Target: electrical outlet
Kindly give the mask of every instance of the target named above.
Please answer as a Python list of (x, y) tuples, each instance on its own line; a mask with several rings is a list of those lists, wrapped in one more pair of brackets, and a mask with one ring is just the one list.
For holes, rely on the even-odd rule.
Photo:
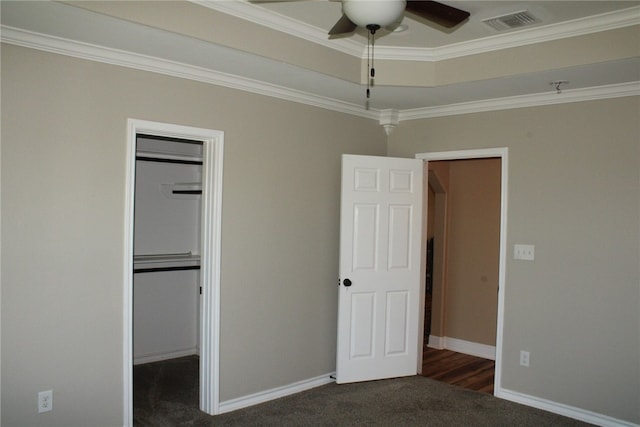
[(514, 244), (514, 259), (520, 260), (524, 260), (533, 261), (535, 257), (535, 245)]
[(53, 402), (52, 397), (52, 390), (48, 390), (46, 391), (42, 391), (38, 393), (38, 413), (49, 412), (47, 411), (52, 411)]
[(527, 351), (522, 350), (520, 353), (520, 365), (525, 367), (529, 367), (530, 361), (530, 353)]

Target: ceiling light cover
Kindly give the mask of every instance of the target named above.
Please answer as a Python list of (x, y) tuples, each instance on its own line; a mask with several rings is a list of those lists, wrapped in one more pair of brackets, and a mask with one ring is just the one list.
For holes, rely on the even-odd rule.
[(364, 28), (371, 24), (379, 25), (381, 27), (387, 26), (397, 21), (402, 15), (405, 9), (406, 4), (406, 0), (346, 0), (342, 2), (342, 12), (355, 24)]

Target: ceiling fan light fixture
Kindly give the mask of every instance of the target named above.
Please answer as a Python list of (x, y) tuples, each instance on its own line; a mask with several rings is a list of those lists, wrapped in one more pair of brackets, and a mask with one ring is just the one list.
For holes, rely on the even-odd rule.
[(347, 16), (353, 23), (366, 29), (368, 25), (377, 25), (381, 27), (387, 26), (397, 21), (403, 14), (406, 4), (406, 0), (343, 0), (342, 7), (343, 14)]

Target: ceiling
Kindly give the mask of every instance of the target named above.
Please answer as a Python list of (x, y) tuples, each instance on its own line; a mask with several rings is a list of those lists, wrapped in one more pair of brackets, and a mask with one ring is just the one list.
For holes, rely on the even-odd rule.
[[(258, 2), (206, 0), (193, 1), (189, 5), (200, 8), (201, 14), (214, 13), (229, 20), (240, 19), (247, 24), (277, 31), (284, 37), (293, 37), (307, 45), (311, 56), (316, 48), (340, 52), (346, 58), (355, 58), (364, 70), (354, 78), (339, 77), (320, 66), (301, 65), (286, 59), (286, 52), (275, 55), (261, 52), (258, 45), (265, 42), (255, 37), (256, 46), (248, 48), (251, 38), (237, 46), (178, 31), (165, 19), (166, 26), (145, 24), (124, 12), (109, 13), (97, 3), (53, 2), (16, 2), (3, 0), (0, 4), (3, 42), (192, 78), (373, 118), (390, 111), (405, 117), (449, 109), (453, 106), (485, 106), (508, 100), (516, 103), (524, 97), (554, 96), (556, 91), (551, 81), (569, 81), (561, 87), (564, 95), (586, 90), (640, 82), (640, 36), (635, 39), (635, 55), (590, 63), (524, 69), (494, 77), (468, 79), (442, 84), (403, 82), (403, 69), (428, 66), (444, 61), (484, 54), (591, 33), (640, 25), (640, 1), (444, 1), (448, 4), (471, 12), (471, 18), (450, 32), (406, 15), (402, 23), (408, 27), (401, 33), (381, 32), (376, 40), (377, 75), (396, 73), (396, 82), (374, 86), (370, 103), (365, 103), (363, 76), (366, 69), (366, 33), (360, 31), (349, 37), (329, 38), (326, 33), (341, 16), (341, 3), (337, 1), (292, 1)], [(498, 32), (482, 20), (526, 9), (538, 19), (532, 26)], [(139, 7), (155, 7), (153, 2), (141, 2)]]
[[(525, 10), (527, 10), (541, 21), (527, 28), (542, 27), (630, 8), (640, 3), (628, 1), (527, 1), (446, 1), (441, 2), (472, 13), (469, 20), (457, 27), (450, 30), (408, 14), (401, 21), (407, 26), (407, 30), (399, 33), (386, 33), (375, 41), (380, 46), (427, 48), (435, 48), (509, 33), (515, 30), (497, 31), (481, 21), (487, 19)], [(281, 18), (282, 30), (286, 31), (297, 22), (320, 30), (319, 38), (327, 39), (326, 33), (341, 16), (341, 1), (323, 1), (303, 0), (301, 1), (253, 1), (250, 5), (273, 14)], [(360, 28), (353, 39), (364, 47), (366, 43), (366, 31)]]

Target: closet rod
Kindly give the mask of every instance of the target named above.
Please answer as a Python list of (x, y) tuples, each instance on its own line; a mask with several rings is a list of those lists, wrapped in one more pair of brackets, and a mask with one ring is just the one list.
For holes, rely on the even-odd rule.
[(159, 267), (141, 268), (137, 268), (133, 270), (134, 274), (137, 273), (163, 272), (170, 271), (194, 270), (200, 270), (200, 266), (176, 266), (172, 267)]
[(173, 189), (172, 194), (183, 195), (200, 195), (202, 194), (202, 190), (174, 190)]
[(202, 161), (190, 160), (173, 159), (167, 158), (160, 158), (141, 156), (136, 156), (136, 160), (153, 162), (168, 163), (180, 164), (197, 165), (202, 165), (203, 163)]

